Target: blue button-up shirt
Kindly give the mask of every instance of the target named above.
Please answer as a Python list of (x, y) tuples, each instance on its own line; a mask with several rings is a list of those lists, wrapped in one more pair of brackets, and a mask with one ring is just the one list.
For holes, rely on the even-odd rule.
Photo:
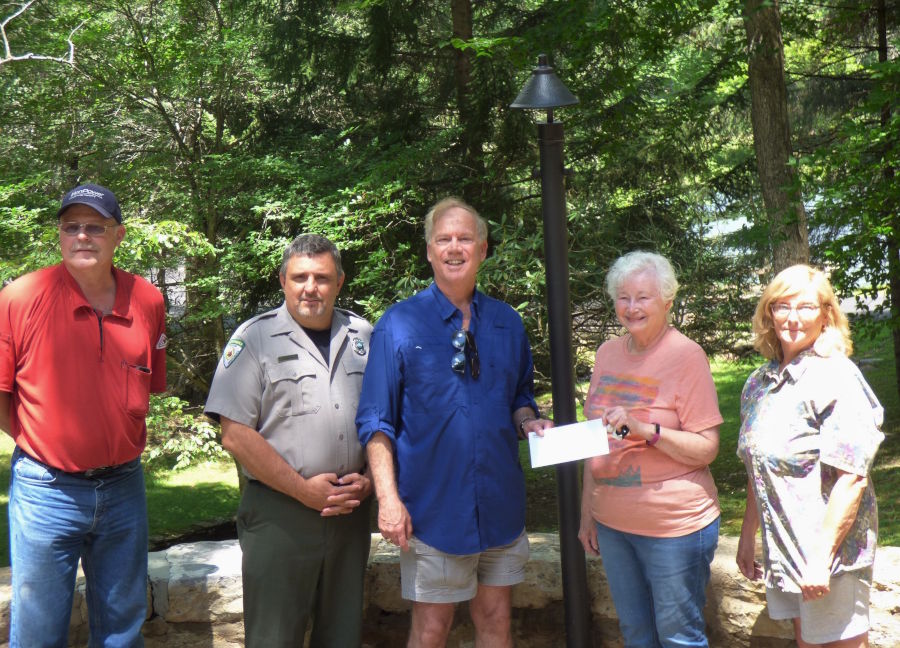
[(356, 421), (363, 446), (379, 431), (390, 437), (394, 447), (399, 493), (412, 518), (414, 536), (442, 551), (458, 555), (471, 554), (512, 542), (525, 528), (525, 488), (512, 412), (527, 405), (538, 411), (533, 396), (533, 366), (530, 346), (519, 314), (507, 304), (474, 291), (469, 329), (474, 335), (480, 359), (480, 378), (472, 379), (470, 361), (463, 375), (452, 371), (451, 358), (456, 351), (450, 339), (461, 327), (463, 314), (434, 285), (387, 310), (373, 331)]

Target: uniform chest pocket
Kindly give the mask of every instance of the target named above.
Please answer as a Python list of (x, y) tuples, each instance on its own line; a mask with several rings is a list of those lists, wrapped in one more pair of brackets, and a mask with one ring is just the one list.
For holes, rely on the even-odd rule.
[(267, 372), (270, 384), (270, 396), (272, 403), (272, 410), (280, 416), (294, 416), (317, 412), (320, 407), (317, 391), (317, 375), (314, 367), (295, 362), (278, 364), (268, 368)]
[(355, 354), (345, 356), (342, 361), (342, 365), (346, 374), (348, 375), (364, 373), (366, 366), (366, 357)]
[(363, 377), (367, 361), (367, 358), (354, 353), (352, 356), (348, 355), (344, 357), (341, 363), (345, 376), (342, 391), (343, 396), (346, 400), (351, 412), (355, 412), (358, 405), (359, 396), (362, 386)]

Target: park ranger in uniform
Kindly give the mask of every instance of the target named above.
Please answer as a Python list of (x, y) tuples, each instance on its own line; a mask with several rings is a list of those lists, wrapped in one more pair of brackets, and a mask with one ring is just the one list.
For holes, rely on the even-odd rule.
[(311, 646), (345, 648), (361, 645), (363, 581), (370, 543), (369, 512), (371, 485), (354, 422), (369, 346), (371, 325), (351, 312), (333, 307), (344, 280), (339, 251), (328, 239), (317, 235), (300, 235), (285, 250), (279, 274), (285, 300), (280, 307), (241, 324), (227, 344), (216, 371), (205, 410), (209, 416), (221, 422), (223, 445), (240, 463), (249, 480), (243, 492), (236, 522), (242, 551), (243, 593), (246, 647), (302, 646), (307, 624), (312, 623)]

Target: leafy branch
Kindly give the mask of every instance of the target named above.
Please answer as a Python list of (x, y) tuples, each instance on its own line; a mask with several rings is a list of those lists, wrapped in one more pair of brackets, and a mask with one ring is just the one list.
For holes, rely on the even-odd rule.
[(0, 65), (16, 61), (33, 60), (46, 60), (53, 61), (70, 65), (74, 65), (74, 53), (75, 51), (73, 39), (74, 34), (84, 25), (84, 21), (78, 24), (75, 28), (71, 30), (67, 39), (68, 47), (68, 56), (51, 56), (30, 52), (18, 55), (13, 54), (10, 45), (6, 29), (7, 25), (14, 19), (22, 15), (33, 4), (35, 0), (28, 0), (15, 11), (0, 22), (0, 38), (2, 38), (3, 48), (3, 55), (0, 59)]

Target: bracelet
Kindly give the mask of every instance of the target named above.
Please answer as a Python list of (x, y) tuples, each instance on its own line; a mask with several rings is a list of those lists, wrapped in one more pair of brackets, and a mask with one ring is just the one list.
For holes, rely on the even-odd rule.
[(531, 416), (526, 416), (520, 421), (518, 426), (520, 434), (524, 436), (525, 432), (524, 426), (526, 422), (533, 420), (539, 420), (538, 418)]
[(655, 430), (655, 434), (649, 439), (645, 441), (648, 446), (654, 446), (659, 441), (660, 437), (660, 424), (654, 422)]

